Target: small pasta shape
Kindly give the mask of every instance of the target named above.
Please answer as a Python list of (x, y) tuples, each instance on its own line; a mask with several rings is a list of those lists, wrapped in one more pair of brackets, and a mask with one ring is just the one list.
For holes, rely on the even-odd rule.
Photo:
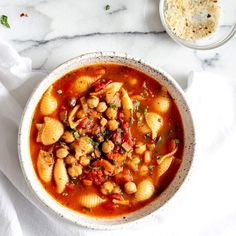
[(145, 116), (145, 121), (146, 119), (147, 124), (151, 130), (152, 134), (152, 139), (155, 139), (157, 136), (159, 131), (163, 124), (163, 118), (159, 115), (156, 113), (152, 112), (148, 112)]
[(75, 156), (77, 159), (81, 156), (82, 156), (92, 153), (94, 149), (91, 138), (87, 137), (89, 136), (86, 136), (82, 137), (76, 142), (74, 146), (75, 150)]
[(134, 200), (137, 202), (144, 201), (149, 199), (153, 196), (155, 189), (153, 184), (151, 180), (149, 179), (144, 179), (146, 180), (142, 180), (137, 186), (137, 191), (134, 196)]
[(94, 82), (99, 78), (87, 76), (81, 76), (76, 79), (74, 84), (73, 89), (75, 92), (80, 94), (81, 93), (86, 92), (93, 82)]
[(121, 88), (123, 84), (123, 83), (118, 82), (114, 82), (110, 84), (106, 87), (106, 102), (109, 103), (113, 103), (114, 98), (116, 94)]
[(44, 124), (37, 124), (36, 126), (38, 130), (37, 141), (42, 143), (45, 145), (50, 145), (58, 141), (63, 134), (64, 133), (64, 129), (63, 124), (59, 121), (53, 118), (48, 117), (44, 117)]
[(99, 95), (106, 94), (106, 99), (107, 103), (110, 103), (114, 96), (121, 88), (123, 84), (124, 83), (118, 82), (114, 82), (109, 84), (108, 85), (99, 91), (98, 92), (94, 92), (90, 93), (91, 96), (95, 96)]
[(105, 202), (106, 200), (102, 198), (95, 193), (87, 193), (89, 194), (84, 194), (78, 197), (80, 198), (78, 200), (81, 206), (82, 205), (84, 207), (88, 208), (92, 208), (96, 207), (101, 204)]
[(122, 88), (121, 91), (122, 95), (121, 97), (121, 101), (124, 113), (125, 119), (127, 121), (131, 121), (133, 114), (133, 104), (131, 99), (128, 94), (126, 90)]
[(37, 167), (38, 173), (40, 177), (45, 183), (49, 183), (50, 182), (52, 178), (52, 174), (53, 170), (54, 160), (52, 154), (52, 153), (41, 150), (40, 150), (38, 155), (37, 162)]
[(69, 178), (67, 172), (64, 161), (63, 159), (57, 159), (54, 169), (54, 178), (56, 185), (57, 189), (57, 193), (61, 193), (63, 192), (65, 188), (67, 183), (69, 182)]
[(164, 113), (168, 112), (171, 106), (171, 99), (166, 95), (167, 96), (161, 95), (157, 97), (153, 100), (153, 107), (156, 112), (160, 113)]
[(166, 158), (160, 163), (162, 164), (158, 165), (157, 173), (158, 177), (160, 177), (168, 170), (171, 165), (172, 162), (174, 158), (175, 157), (171, 156)]
[(56, 98), (53, 96), (51, 92), (52, 92), (53, 87), (51, 85), (50, 87), (45, 93), (42, 98), (40, 105), (40, 110), (43, 116), (44, 115), (49, 115), (56, 111), (57, 107), (58, 107), (58, 103)]
[(80, 120), (74, 121), (74, 117), (79, 108), (79, 105), (76, 105), (72, 110), (69, 115), (68, 118), (68, 122), (70, 126), (71, 129), (73, 129), (79, 124)]

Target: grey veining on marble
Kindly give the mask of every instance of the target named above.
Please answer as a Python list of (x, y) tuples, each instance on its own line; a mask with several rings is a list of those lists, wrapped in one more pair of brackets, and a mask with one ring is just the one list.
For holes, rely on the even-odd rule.
[[(236, 76), (235, 66), (236, 56), (236, 39), (234, 38), (227, 44), (220, 48), (206, 52), (200, 51), (195, 51), (181, 46), (172, 41), (164, 31), (159, 18), (158, 9), (159, 0), (65, 0), (10, 0), (0, 0), (0, 15), (4, 14), (9, 16), (10, 30), (0, 26), (0, 36), (8, 40), (19, 51), (21, 55), (32, 58), (34, 70), (48, 72), (60, 64), (69, 59), (84, 53), (96, 51), (112, 51), (125, 52), (134, 56), (139, 57), (161, 67), (169, 72), (185, 88), (187, 75), (193, 70), (200, 70), (215, 71), (221, 73), (229, 73)], [(29, 17), (19, 17), (22, 12), (27, 13)], [(107, 3), (110, 7), (109, 11), (104, 9)], [(230, 20), (229, 18), (226, 25)]]

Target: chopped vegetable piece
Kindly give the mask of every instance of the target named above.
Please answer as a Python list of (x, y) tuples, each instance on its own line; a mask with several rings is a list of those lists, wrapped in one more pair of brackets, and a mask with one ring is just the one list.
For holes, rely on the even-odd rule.
[(8, 17), (6, 15), (2, 15), (0, 21), (1, 24), (7, 28), (10, 28), (10, 26), (8, 22)]
[(110, 5), (107, 4), (105, 7), (105, 9), (107, 12), (110, 8)]

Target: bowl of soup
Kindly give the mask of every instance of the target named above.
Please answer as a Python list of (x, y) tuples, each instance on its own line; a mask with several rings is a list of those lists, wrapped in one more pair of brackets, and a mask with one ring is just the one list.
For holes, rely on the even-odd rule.
[(42, 202), (58, 215), (81, 226), (98, 229), (112, 229), (136, 222), (147, 216), (155, 215), (160, 207), (164, 205), (177, 191), (188, 174), (193, 158), (195, 141), (194, 128), (190, 110), (182, 90), (172, 77), (162, 70), (138, 59), (122, 54), (111, 52), (97, 52), (83, 55), (66, 62), (57, 68), (41, 81), (30, 98), (25, 108), (19, 131), (19, 156), (22, 169), (27, 182), (37, 197)]

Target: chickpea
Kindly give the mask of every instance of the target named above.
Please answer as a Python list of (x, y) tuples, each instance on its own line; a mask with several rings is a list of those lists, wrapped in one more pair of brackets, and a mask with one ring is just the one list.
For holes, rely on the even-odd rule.
[(102, 194), (107, 195), (111, 193), (112, 193), (114, 186), (112, 182), (108, 181), (102, 184), (104, 185), (101, 186), (101, 190), (100, 188)]
[(72, 164), (72, 166), (68, 168), (68, 172), (71, 177), (77, 177), (82, 174), (82, 167), (83, 166), (79, 165)]
[(99, 103), (96, 109), (98, 112), (102, 112), (101, 113), (106, 111), (107, 110), (107, 106), (105, 102), (99, 102)]
[(69, 153), (67, 149), (65, 148), (60, 148), (56, 150), (56, 156), (59, 158), (65, 158)]
[(118, 185), (114, 187), (112, 191), (113, 194), (117, 193), (121, 193), (121, 189)]
[(108, 140), (104, 142), (103, 142), (102, 146), (102, 150), (104, 153), (108, 153), (112, 151), (114, 148), (114, 143), (112, 141)]
[(68, 131), (65, 131), (62, 137), (66, 143), (72, 143), (75, 139), (72, 133)]
[(68, 155), (65, 159), (66, 164), (72, 165), (72, 164), (76, 162), (76, 158), (72, 155)]
[(140, 159), (137, 157), (135, 157), (131, 160), (130, 160), (128, 164), (130, 168), (134, 171), (138, 171), (138, 166), (140, 162)]
[(96, 108), (98, 106), (99, 102), (99, 98), (95, 96), (91, 96), (93, 97), (88, 98), (87, 103), (90, 109), (91, 108)]
[(113, 120), (116, 119), (117, 115), (117, 110), (111, 107), (110, 107), (106, 110), (106, 114), (108, 118), (112, 120), (113, 118)]
[(86, 116), (85, 112), (83, 110), (79, 110), (77, 113), (77, 117), (80, 118), (82, 118)]
[(107, 119), (103, 118), (102, 118), (100, 122), (101, 126), (104, 127), (107, 123)]
[(89, 157), (85, 156), (81, 156), (80, 159), (80, 163), (82, 166), (86, 166), (90, 164), (90, 160)]
[(133, 182), (127, 182), (126, 184), (125, 182), (124, 189), (127, 194), (132, 194), (136, 192), (137, 190), (136, 184)]
[(109, 120), (108, 122), (108, 126), (109, 130), (113, 131), (117, 130), (119, 126), (119, 122), (115, 120)]
[(148, 175), (149, 171), (148, 166), (144, 165), (143, 164), (140, 168), (139, 172), (140, 176), (144, 176)]
[(135, 152), (138, 154), (142, 155), (146, 150), (146, 144), (145, 144), (141, 142), (137, 142), (135, 146)]

